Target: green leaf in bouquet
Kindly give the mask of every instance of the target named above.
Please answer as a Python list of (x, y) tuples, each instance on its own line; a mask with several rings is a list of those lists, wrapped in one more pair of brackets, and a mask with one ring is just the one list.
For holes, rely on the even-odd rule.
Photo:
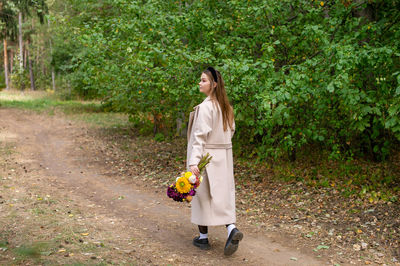
[(210, 161), (212, 157), (212, 156), (211, 157), (209, 153), (208, 153), (200, 159), (198, 166), (198, 167), (201, 174), (202, 172), (205, 167)]

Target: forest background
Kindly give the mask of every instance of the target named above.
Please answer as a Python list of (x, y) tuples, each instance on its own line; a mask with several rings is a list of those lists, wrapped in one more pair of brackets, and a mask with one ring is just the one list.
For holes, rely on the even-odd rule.
[[(64, 99), (94, 99), (101, 100), (103, 111), (129, 113), (131, 123), (142, 135), (153, 135), (159, 141), (185, 136), (185, 126), (190, 110), (202, 100), (197, 84), (202, 70), (211, 64), (222, 73), (230, 100), (234, 108), (237, 129), (233, 141), (235, 154), (243, 159), (281, 169), (281, 176), (315, 186), (333, 186), (340, 183), (345, 194), (358, 194), (371, 200), (397, 201), (399, 189), (399, 169), (397, 163), (400, 134), (400, 47), (400, 3), (394, 0), (320, 1), (301, 0), (291, 1), (214, 1), (200, 0), (184, 1), (70, 0), (64, 1), (50, 0), (46, 1), (2, 1), (3, 66), (0, 81), (5, 89), (32, 90), (44, 90), (55, 92)], [(282, 164), (287, 163), (282, 169), (276, 165), (277, 159)]]

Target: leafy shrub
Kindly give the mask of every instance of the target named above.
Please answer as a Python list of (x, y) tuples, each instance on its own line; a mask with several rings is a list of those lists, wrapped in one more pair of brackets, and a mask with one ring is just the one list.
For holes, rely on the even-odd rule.
[[(400, 73), (399, 69), (400, 25), (397, 15), (400, 5), (399, 1), (310, 1), (306, 0), (238, 1), (185, 1), (153, 0), (144, 2), (123, 0), (87, 1), (69, 0), (72, 14), (80, 14), (60, 23), (59, 38), (55, 45), (64, 49), (54, 63), (60, 69), (68, 70), (68, 76), (75, 91), (86, 97), (99, 97), (114, 109), (132, 114), (145, 113), (152, 117), (153, 131), (174, 130), (180, 110), (188, 117), (191, 108), (201, 100), (197, 84), (201, 71), (211, 64), (220, 70), (225, 80), (228, 93), (235, 110), (236, 126), (235, 140), (241, 144), (243, 153), (255, 155), (259, 158), (287, 156), (294, 161), (299, 151), (310, 145), (330, 152), (330, 158), (344, 158), (350, 156), (362, 156), (384, 161), (400, 139)], [(143, 124), (149, 118), (143, 117)]]
[(161, 133), (156, 133), (155, 138), (155, 140), (159, 142), (164, 141), (165, 138), (163, 134)]

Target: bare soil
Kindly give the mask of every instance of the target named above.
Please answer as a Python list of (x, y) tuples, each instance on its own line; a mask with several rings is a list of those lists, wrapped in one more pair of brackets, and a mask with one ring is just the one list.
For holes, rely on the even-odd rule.
[[(210, 227), (209, 234), (212, 247), (211, 251), (202, 251), (192, 245), (192, 238), (198, 234), (196, 225), (190, 223), (190, 204), (174, 202), (165, 195), (166, 181), (149, 177), (149, 165), (145, 166), (148, 172), (139, 170), (148, 155), (143, 153), (143, 139), (126, 137), (126, 150), (131, 157), (113, 156), (121, 152), (121, 147), (113, 147), (113, 141), (102, 139), (98, 129), (93, 129), (84, 123), (73, 121), (62, 115), (47, 115), (16, 109), (0, 109), (0, 179), (2, 184), (0, 191), (0, 264), (10, 265), (67, 264), (79, 263), (92, 264), (184, 265), (317, 265), (348, 264), (335, 261), (337, 257), (324, 253), (318, 259), (309, 242), (299, 241), (298, 236), (292, 236), (279, 228), (273, 230), (264, 224), (254, 222), (239, 211), (237, 226), (245, 234), (238, 251), (229, 258), (222, 255), (227, 233), (224, 227)], [(153, 165), (151, 172), (156, 176), (162, 173), (163, 166)], [(182, 161), (180, 170), (185, 169)], [(356, 260), (350, 264), (360, 264)], [(138, 146), (137, 154), (133, 149)]]

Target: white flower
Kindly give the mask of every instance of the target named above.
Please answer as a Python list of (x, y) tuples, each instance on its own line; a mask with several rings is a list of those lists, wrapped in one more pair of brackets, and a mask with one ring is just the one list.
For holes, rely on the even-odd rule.
[(196, 176), (195, 175), (191, 175), (188, 180), (189, 180), (190, 183), (193, 184), (196, 182)]

